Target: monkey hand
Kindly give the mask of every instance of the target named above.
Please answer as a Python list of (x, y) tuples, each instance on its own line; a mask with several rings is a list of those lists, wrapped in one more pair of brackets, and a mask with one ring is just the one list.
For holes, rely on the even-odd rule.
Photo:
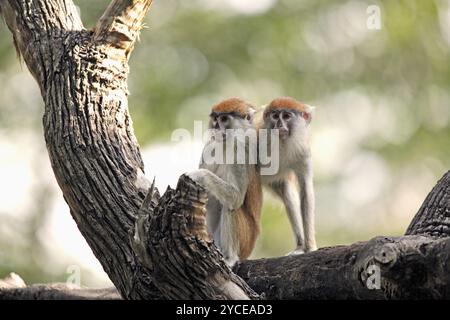
[(297, 255), (303, 254), (305, 253), (303, 248), (301, 247), (297, 247), (296, 249), (287, 254), (288, 256)]
[(204, 187), (206, 187), (204, 182), (205, 172), (203, 172), (208, 170), (204, 169), (197, 169), (199, 170), (194, 170), (186, 173), (185, 175), (187, 176), (194, 181)]

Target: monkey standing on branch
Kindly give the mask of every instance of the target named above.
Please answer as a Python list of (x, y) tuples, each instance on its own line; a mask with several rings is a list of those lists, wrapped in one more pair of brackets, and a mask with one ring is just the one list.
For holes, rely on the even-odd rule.
[(208, 193), (208, 202), (206, 206), (206, 212), (207, 228), (223, 255), (227, 264), (232, 267), (237, 261), (245, 260), (252, 252), (260, 231), (260, 223), (262, 200), (262, 190), (259, 173), (257, 167), (257, 140), (256, 131), (253, 125), (253, 116), (255, 109), (248, 103), (237, 98), (231, 98), (223, 101), (213, 107), (210, 116), (209, 128), (213, 133), (204, 147), (200, 169), (189, 173), (188, 176), (204, 187)]
[[(279, 145), (278, 152), (279, 168), (277, 173), (272, 175), (264, 175), (264, 166), (261, 166), (261, 182), (281, 198), (285, 206), (296, 240), (297, 249), (291, 253), (295, 254), (317, 250), (315, 235), (315, 223), (314, 219), (315, 203), (313, 183), (313, 173), (309, 137), (309, 125), (311, 121), (314, 107), (304, 104), (292, 98), (283, 97), (273, 100), (263, 111), (263, 122), (259, 128), (269, 130), (275, 129), (279, 132)], [(260, 139), (260, 143), (270, 144), (270, 138), (266, 141)], [(270, 146), (266, 150), (271, 150)]]

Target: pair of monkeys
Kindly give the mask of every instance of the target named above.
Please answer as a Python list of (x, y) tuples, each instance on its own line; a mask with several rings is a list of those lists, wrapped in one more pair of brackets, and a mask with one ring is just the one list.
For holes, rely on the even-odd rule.
[[(296, 239), (296, 248), (291, 254), (298, 254), (316, 250), (314, 215), (315, 205), (311, 156), (309, 141), (309, 126), (314, 108), (289, 97), (282, 97), (274, 100), (264, 108), (262, 120), (254, 123), (255, 108), (247, 102), (237, 98), (227, 99), (213, 106), (210, 116), (209, 129), (214, 133), (204, 147), (204, 151), (212, 147), (225, 148), (224, 142), (231, 137), (244, 144), (247, 151), (249, 146), (245, 137), (238, 137), (244, 133), (236, 129), (278, 130), (279, 144), (278, 156), (279, 162), (278, 172), (271, 175), (260, 175), (260, 164), (240, 163), (229, 164), (217, 163), (208, 164), (202, 161), (199, 169), (186, 174), (208, 191), (208, 202), (206, 206), (206, 221), (208, 230), (229, 266), (233, 266), (236, 262), (244, 260), (251, 254), (260, 231), (260, 222), (262, 202), (262, 185), (266, 186), (283, 201)], [(257, 142), (270, 144), (270, 139)], [(238, 133), (227, 135), (230, 130)]]

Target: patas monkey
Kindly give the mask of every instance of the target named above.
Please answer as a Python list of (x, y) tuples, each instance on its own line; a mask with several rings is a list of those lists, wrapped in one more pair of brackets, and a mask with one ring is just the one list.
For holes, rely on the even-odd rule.
[(309, 139), (309, 126), (314, 108), (288, 97), (283, 97), (274, 100), (264, 108), (263, 121), (259, 128), (270, 130), (277, 129), (279, 134), (279, 171), (273, 175), (261, 175), (262, 183), (282, 199), (289, 217), (290, 223), (295, 235), (297, 247), (293, 254), (313, 251), (317, 249), (315, 237), (315, 223), (314, 219), (315, 203), (313, 184), (313, 172)]
[[(208, 193), (208, 201), (206, 207), (207, 228), (224, 257), (227, 264), (232, 267), (237, 261), (243, 261), (251, 254), (260, 230), (260, 222), (262, 199), (262, 190), (259, 173), (257, 167), (257, 149), (256, 130), (253, 125), (253, 118), (254, 108), (248, 103), (237, 98), (231, 98), (223, 101), (214, 106), (210, 115), (209, 128), (212, 134), (209, 140), (204, 147), (200, 169), (189, 173), (188, 176), (204, 187)], [(239, 151), (243, 151), (244, 159), (239, 159)], [(208, 156), (214, 160), (206, 159)]]

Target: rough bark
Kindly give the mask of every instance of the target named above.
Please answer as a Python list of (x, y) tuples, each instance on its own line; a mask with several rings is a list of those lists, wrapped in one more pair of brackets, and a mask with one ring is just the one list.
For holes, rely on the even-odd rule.
[[(433, 237), (414, 234), (401, 237), (377, 237), (365, 242), (358, 242), (348, 246), (339, 246), (324, 248), (303, 255), (245, 261), (234, 268), (234, 272), (245, 280), (250, 287), (268, 299), (450, 299), (450, 237), (440, 234), (444, 230), (436, 224)], [(153, 265), (158, 265), (157, 287), (168, 296), (174, 298), (179, 296), (180, 292), (170, 293), (172, 282), (181, 279), (189, 279), (183, 284), (188, 286), (197, 281), (190, 271), (197, 264), (200, 269), (216, 271), (226, 266), (212, 266), (207, 258), (209, 250), (213, 250), (203, 227), (204, 221), (203, 209), (204, 195), (196, 186), (187, 186), (181, 185), (179, 190), (198, 190), (188, 195), (182, 191), (172, 199), (171, 191), (160, 199), (157, 193), (150, 190), (149, 195), (141, 208), (133, 244), (144, 264), (155, 273)], [(99, 299), (114, 298), (114, 289), (94, 290), (77, 290), (73, 292), (67, 287), (48, 285), (26, 287), (22, 280), (9, 280), (9, 286), (3, 286), (0, 280), (0, 299), (70, 299), (75, 297), (81, 299)], [(450, 190), (450, 171), (437, 183), (421, 207), (432, 207), (426, 204), (438, 190)], [(184, 210), (171, 211), (167, 216), (164, 212), (166, 200), (175, 199), (173, 206), (178, 207), (178, 202), (184, 203)], [(446, 213), (450, 207), (449, 201), (434, 209)], [(147, 236), (153, 239), (154, 247), (146, 247)], [(196, 244), (205, 250), (206, 255), (198, 254)], [(179, 259), (187, 259), (188, 269)], [(181, 183), (192, 183), (183, 178)], [(188, 212), (195, 211), (191, 219)], [(436, 212), (428, 212), (437, 218)], [(378, 268), (380, 277), (375, 276)], [(416, 215), (422, 214), (422, 208)], [(216, 257), (220, 265), (220, 257)], [(188, 201), (194, 196), (193, 202)], [(184, 249), (173, 250), (179, 247)], [(193, 203), (195, 208), (191, 209)]]
[[(211, 256), (211, 265), (205, 269), (191, 268), (190, 278), (198, 280), (187, 285), (188, 279), (182, 278), (167, 284), (165, 273), (145, 264), (145, 260), (138, 258), (131, 245), (137, 214), (150, 185), (145, 176), (138, 143), (134, 135), (127, 103), (128, 59), (151, 0), (113, 0), (93, 30), (85, 29), (71, 0), (2, 0), (0, 4), (0, 10), (13, 36), (16, 47), (39, 85), (45, 105), (43, 123), (46, 143), (55, 177), (79, 229), (123, 298), (134, 299), (149, 299), (174, 298), (168, 292), (179, 292), (176, 298), (243, 298), (253, 294), (243, 281), (222, 266), (213, 271), (211, 267), (220, 258), (217, 250), (209, 240), (208, 248), (202, 254)], [(185, 206), (178, 196), (181, 192), (187, 195), (191, 190), (169, 190), (162, 200), (159, 211), (168, 214), (181, 213)], [(163, 234), (159, 239), (152, 237), (147, 245), (164, 245), (165, 238)], [(181, 269), (188, 267), (186, 260), (181, 260), (179, 265), (172, 265)], [(192, 219), (193, 212), (185, 212), (186, 219)], [(184, 184), (182, 188), (191, 188), (195, 193), (195, 186)], [(154, 282), (160, 288), (172, 287), (161, 292), (155, 287)], [(202, 245), (204, 241), (200, 239), (192, 245)], [(156, 252), (150, 247), (148, 252)], [(177, 228), (175, 220), (173, 226)]]
[[(5, 20), (28, 67), (40, 86), (45, 105), (43, 122), (46, 143), (55, 176), (78, 227), (113, 282), (123, 296), (133, 298), (140, 297), (132, 289), (133, 278), (142, 274), (136, 271), (135, 259), (130, 246), (129, 233), (134, 224), (134, 216), (142, 200), (136, 182), (139, 170), (144, 170), (136, 139), (133, 132), (127, 106), (127, 77), (128, 69), (125, 51), (120, 58), (115, 49), (111, 58), (107, 46), (93, 42), (93, 32), (85, 30), (71, 1), (10, 1), (1, 2)], [(146, 295), (145, 288), (150, 286), (149, 282), (141, 291), (144, 298), (155, 298)]]
[(5, 278), (0, 280), (0, 300), (50, 300), (97, 299), (108, 300), (121, 298), (116, 288), (95, 289), (81, 288), (71, 284), (58, 283), (54, 284), (40, 284), (32, 285), (27, 287), (24, 281), (16, 273), (11, 273)]
[(121, 297), (116, 288), (94, 289), (87, 289), (76, 288), (62, 284), (38, 284), (23, 288), (14, 288), (6, 290), (0, 289), (0, 300), (120, 300)]
[[(428, 194), (421, 207), (414, 217), (404, 237), (376, 237), (367, 242), (358, 242), (349, 246), (340, 246), (325, 248), (300, 256), (247, 261), (233, 270), (241, 277), (258, 293), (264, 293), (268, 299), (417, 299), (421, 298), (432, 299), (450, 299), (450, 236), (449, 232), (450, 218), (450, 171), (448, 171)], [(367, 285), (374, 265), (380, 269), (380, 289), (369, 289)]]
[(448, 171), (440, 180), (427, 196), (421, 207), (413, 219), (406, 232), (406, 235), (415, 234), (421, 234), (436, 237), (450, 237), (450, 174)]
[[(241, 277), (257, 292), (269, 299), (450, 299), (450, 238), (435, 240), (421, 236), (394, 237), (378, 237), (366, 242), (355, 243), (349, 246), (340, 246), (320, 249), (319, 251), (298, 256), (289, 256), (277, 258), (246, 261), (233, 270)], [(68, 287), (62, 284), (53, 285), (34, 285), (29, 287), (11, 288), (0, 288), (0, 299), (120, 299), (115, 288), (99, 289), (83, 289)], [(380, 269), (379, 287), (376, 286), (377, 280), (371, 278), (375, 265)], [(178, 271), (176, 261), (171, 269), (184, 274), (184, 270)], [(181, 276), (177, 274), (168, 280), (170, 289), (170, 281)], [(176, 297), (180, 294), (176, 292), (168, 296)], [(172, 274), (164, 268), (164, 274)], [(167, 257), (168, 262), (172, 259)]]
[[(450, 238), (445, 238), (437, 241), (423, 236), (409, 236), (405, 237), (377, 237), (367, 242), (360, 242), (347, 246), (340, 246), (325, 248), (301, 256), (249, 261), (238, 266), (236, 271), (256, 292), (265, 294), (267, 299), (424, 299), (450, 299)], [(372, 273), (379, 269), (379, 278)]]
[(205, 226), (205, 207), (207, 199), (207, 192), (184, 174), (179, 180), (176, 190), (168, 189), (161, 199), (155, 191), (153, 184), (141, 208), (136, 225), (134, 241), (134, 247), (143, 265), (148, 269), (150, 273), (159, 276), (153, 277), (154, 283), (167, 299), (182, 299), (188, 297), (192, 299), (207, 299), (213, 297), (220, 299), (239, 299), (258, 298), (257, 294), (240, 278), (234, 274), (226, 264), (207, 232)]
[[(122, 297), (129, 299), (216, 299), (259, 298), (253, 289), (269, 298), (413, 298), (423, 297), (449, 298), (448, 214), (449, 210), (449, 172), (439, 183), (427, 199), (408, 230), (409, 234), (426, 234), (434, 237), (414, 236), (395, 238), (376, 238), (366, 243), (324, 249), (300, 256), (248, 261), (234, 268), (237, 275), (228, 268), (206, 232), (204, 215), (206, 196), (204, 190), (185, 176), (181, 176), (176, 190), (168, 189), (163, 196), (147, 181), (127, 105), (128, 59), (151, 0), (113, 0), (93, 30), (85, 30), (71, 0), (1, 0), (0, 10), (13, 36), (16, 47), (39, 85), (45, 105), (43, 122), (45, 138), (53, 171), (78, 227)], [(381, 283), (379, 291), (366, 289), (368, 268), (372, 265), (380, 266)], [(35, 293), (45, 287), (0, 289), (0, 296), (10, 294), (21, 298), (21, 290), (32, 290), (31, 298), (57, 297)], [(55, 292), (63, 292), (66, 288), (49, 286)]]

